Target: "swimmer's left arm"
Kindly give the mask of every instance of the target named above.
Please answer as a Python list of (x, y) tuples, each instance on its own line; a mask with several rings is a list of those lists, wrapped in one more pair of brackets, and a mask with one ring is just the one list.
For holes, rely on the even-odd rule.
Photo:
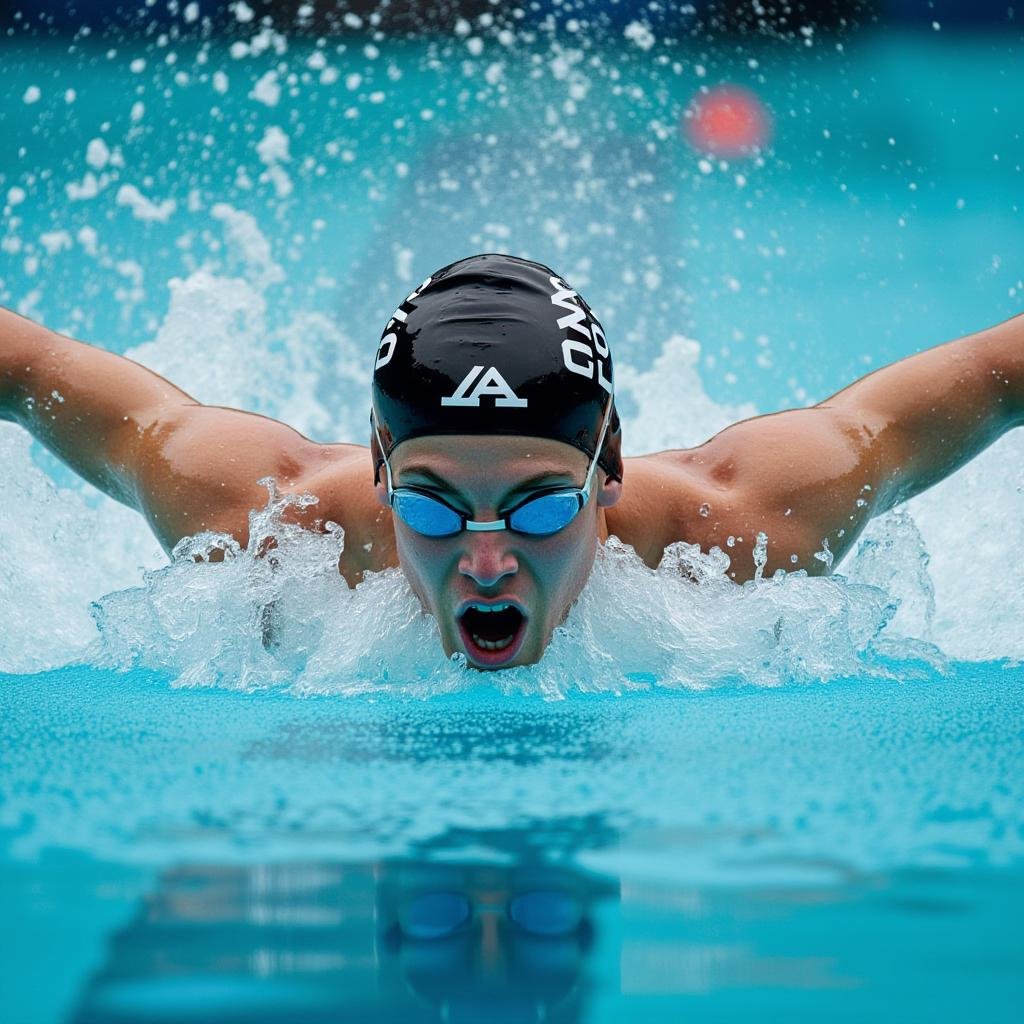
[[(849, 549), (867, 521), (942, 480), (1024, 419), (1024, 315), (989, 329), (933, 348), (871, 373), (814, 407), (755, 418), (731, 426), (699, 448), (680, 454), (681, 464), (711, 498), (706, 524), (697, 519), (701, 545), (751, 549), (760, 531), (769, 537), (768, 573), (777, 568), (823, 571)], [(752, 574), (752, 558), (734, 556), (738, 580)]]
[(877, 460), (878, 488), (881, 497), (875, 512), (882, 512), (932, 486), (959, 468), (1012, 428), (1024, 423), (1024, 314), (983, 331), (934, 347), (874, 372), (843, 390), (817, 407), (876, 434), (869, 460)]

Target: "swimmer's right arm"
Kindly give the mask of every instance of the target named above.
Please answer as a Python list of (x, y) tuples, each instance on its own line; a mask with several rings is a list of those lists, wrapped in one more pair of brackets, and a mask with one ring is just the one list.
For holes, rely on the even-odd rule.
[(134, 455), (140, 434), (152, 427), (159, 411), (196, 402), (158, 375), (125, 358), (56, 333), (0, 307), (0, 418), (20, 424), (91, 484), (125, 504), (135, 507)]
[(19, 423), (89, 483), (144, 515), (168, 552), (180, 538), (205, 530), (228, 532), (244, 543), (249, 509), (265, 505), (267, 492), (257, 481), (271, 475), (285, 487), (318, 463), (327, 447), (315, 444), (282, 423), (250, 413), (202, 405), (156, 373), (124, 357), (56, 333), (0, 307), (0, 419)]

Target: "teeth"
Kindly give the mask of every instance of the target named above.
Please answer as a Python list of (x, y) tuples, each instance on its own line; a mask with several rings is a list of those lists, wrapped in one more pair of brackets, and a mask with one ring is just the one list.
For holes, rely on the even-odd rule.
[[(515, 639), (516, 634), (514, 633), (497, 640), (484, 639), (477, 634), (470, 634), (475, 645), (484, 650), (496, 652), (501, 651), (509, 647)], [(504, 603), (492, 604), (473, 603), (470, 607), (477, 612), (490, 614), (502, 612), (514, 607), (509, 601)]]
[(472, 634), (472, 640), (481, 648), (494, 651), (501, 650), (507, 647), (512, 643), (514, 636), (510, 636), (498, 641), (490, 641), (482, 639), (478, 635)]

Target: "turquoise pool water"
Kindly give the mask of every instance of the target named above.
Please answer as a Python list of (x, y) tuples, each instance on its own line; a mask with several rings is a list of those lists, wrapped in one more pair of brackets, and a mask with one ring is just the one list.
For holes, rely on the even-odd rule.
[[(1024, 829), (1020, 797), (1022, 700), (1019, 673), (998, 665), (964, 665), (945, 676), (683, 695), (594, 696), (553, 703), (483, 691), (423, 701), (174, 690), (158, 675), (121, 676), (83, 667), (3, 680), (4, 826), (5, 998), (11, 1020), (437, 1020), (444, 1005), (452, 1020), (535, 1020), (584, 1020), (773, 1019), (1013, 1020), (1019, 1010)], [(391, 935), (404, 895), (455, 889), (472, 897), (480, 913), (476, 930), (442, 941), (396, 943)], [(584, 906), (587, 930), (557, 939), (519, 934), (502, 915), (503, 902), (522, 890), (570, 892)]]
[[(542, 665), (484, 681), (445, 662), (398, 576), (383, 576), (353, 594), (339, 591), (331, 542), (285, 537), (282, 574), (270, 579), (246, 553), (224, 566), (168, 565), (137, 518), (86, 488), (13, 427), (2, 426), (7, 485), (0, 507), (0, 997), (3, 1021), (449, 1021), (1018, 1020), (1023, 997), (1024, 848), (1020, 553), (1024, 548), (1024, 443), (1010, 435), (961, 473), (873, 529), (832, 580), (781, 579), (738, 590), (685, 550), (655, 574), (612, 547)], [(421, 41), (374, 39), (369, 25), (324, 42), (242, 21), (230, 39), (45, 39), (17, 32), (0, 43), (0, 130), (11, 143), (0, 157), (0, 302), (147, 363), (205, 399), (280, 415), (315, 437), (364, 439), (367, 349), (403, 291), (435, 266), (477, 249), (511, 250), (553, 263), (587, 294), (617, 342), (627, 445), (634, 452), (698, 441), (735, 418), (817, 399), (876, 365), (1019, 312), (1024, 98), (1020, 33), (817, 36), (775, 41), (660, 39), (525, 25), (504, 38), (501, 18)], [(771, 114), (774, 137), (759, 159), (708, 160), (684, 140), (680, 119), (698, 89), (729, 81), (754, 90)], [(440, 939), (402, 935), (426, 896), (467, 908), (472, 919)], [(258, 643), (254, 610), (271, 598), (285, 610), (284, 641), (275, 653)], [(535, 901), (531, 928), (514, 918), (523, 896)]]

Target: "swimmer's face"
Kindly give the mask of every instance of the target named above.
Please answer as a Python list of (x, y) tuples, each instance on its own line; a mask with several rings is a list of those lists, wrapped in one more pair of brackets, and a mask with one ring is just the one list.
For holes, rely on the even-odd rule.
[[(603, 511), (619, 500), (622, 482), (606, 480), (600, 467), (595, 475), (588, 504), (562, 531), (542, 538), (508, 531), (462, 532), (452, 537), (432, 538), (418, 534), (395, 515), (394, 525), (400, 565), (424, 608), (437, 620), (445, 653), (463, 652), (472, 666), (491, 670), (538, 662), (554, 632), (581, 591), (591, 571), (599, 538), (606, 536)], [(395, 487), (410, 486), (431, 492), (475, 521), (493, 521), (534, 492), (555, 487), (578, 488), (583, 485), (589, 461), (584, 453), (560, 441), (519, 437), (458, 435), (412, 439), (399, 445), (391, 459)], [(387, 504), (386, 485), (378, 484), (378, 498)], [(505, 605), (499, 612), (480, 609)]]

